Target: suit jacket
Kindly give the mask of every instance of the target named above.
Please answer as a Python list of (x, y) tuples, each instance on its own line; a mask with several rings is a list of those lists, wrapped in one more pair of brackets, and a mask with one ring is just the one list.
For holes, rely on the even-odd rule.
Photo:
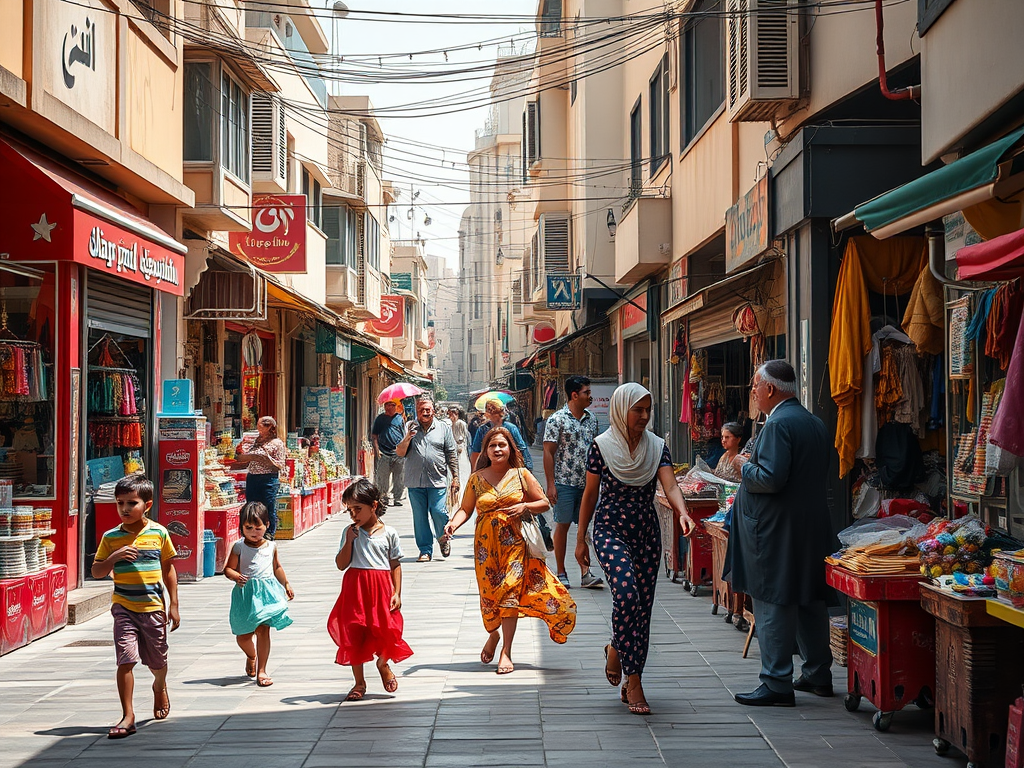
[(727, 559), (731, 566), (733, 588), (758, 600), (783, 605), (804, 604), (834, 597), (826, 583), (824, 558), (835, 550), (827, 501), (827, 480), (832, 447), (822, 421), (810, 413), (793, 397), (779, 404), (758, 435), (750, 460), (742, 468), (742, 482), (735, 498)]

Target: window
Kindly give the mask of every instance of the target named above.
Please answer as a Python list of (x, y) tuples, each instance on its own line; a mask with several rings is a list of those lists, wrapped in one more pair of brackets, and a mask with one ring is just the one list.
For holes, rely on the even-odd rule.
[(638, 197), (642, 189), (642, 166), (643, 162), (642, 133), (641, 100), (638, 98), (630, 114), (630, 152), (631, 168), (630, 197)]
[(369, 212), (364, 213), (365, 246), (366, 262), (372, 267), (378, 271), (380, 270), (380, 228), (376, 219)]
[(681, 84), (682, 144), (684, 148), (699, 134), (718, 111), (725, 99), (724, 25), (721, 15), (717, 14), (720, 9), (720, 0), (702, 5), (694, 23), (687, 26), (683, 33), (680, 80)]
[(221, 79), (221, 165), (242, 181), (248, 183), (250, 178), (249, 125), (249, 95), (226, 71), (222, 70)]
[(561, 0), (543, 0), (543, 4), (541, 10), (541, 23), (540, 36), (545, 37), (561, 36), (561, 26), (562, 4)]
[(328, 239), (326, 245), (326, 264), (335, 265), (354, 267), (357, 263), (359, 227), (359, 213), (344, 205), (323, 207), (323, 230)]
[(649, 81), (649, 112), (650, 134), (649, 138), (650, 152), (650, 174), (652, 178), (665, 161), (669, 152), (669, 141), (668, 76), (668, 57), (666, 53)]
[(302, 181), (303, 185), (302, 192), (306, 197), (307, 201), (307, 220), (319, 228), (321, 228), (323, 223), (322, 208), (322, 192), (320, 182), (305, 168), (302, 169)]
[(523, 115), (523, 147), (522, 152), (524, 160), (523, 167), (523, 180), (525, 184), (529, 181), (529, 168), (540, 159), (541, 148), (540, 143), (540, 100), (526, 103)]
[(216, 107), (213, 76), (214, 64), (210, 62), (186, 62), (184, 66), (184, 136), (183, 157), (184, 161), (214, 162), (214, 115)]

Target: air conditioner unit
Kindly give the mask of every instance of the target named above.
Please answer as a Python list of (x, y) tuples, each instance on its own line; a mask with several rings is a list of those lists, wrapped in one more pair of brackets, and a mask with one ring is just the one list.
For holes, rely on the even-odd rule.
[(268, 93), (257, 92), (252, 94), (251, 107), (252, 174), (254, 181), (274, 183), (282, 193), (287, 191), (287, 145), (285, 108), (281, 100)]
[(779, 108), (799, 98), (800, 0), (727, 0), (727, 103), (730, 122), (760, 122), (772, 119)]

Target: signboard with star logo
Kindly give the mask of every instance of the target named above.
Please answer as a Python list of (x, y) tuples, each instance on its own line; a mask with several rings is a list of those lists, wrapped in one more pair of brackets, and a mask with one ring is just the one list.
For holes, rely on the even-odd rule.
[(0, 141), (0, 175), (6, 182), (0, 186), (0, 208), (5, 224), (0, 230), (0, 249), (10, 261), (72, 261), (177, 296), (183, 296), (184, 254), (187, 249), (145, 218), (126, 201), (26, 148)]

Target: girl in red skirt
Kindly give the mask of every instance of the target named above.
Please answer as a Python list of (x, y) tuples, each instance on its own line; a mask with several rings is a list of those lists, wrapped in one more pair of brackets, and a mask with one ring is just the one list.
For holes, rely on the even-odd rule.
[(404, 621), (400, 612), (402, 580), (400, 562), (402, 554), (398, 532), (379, 521), (385, 510), (379, 489), (367, 480), (359, 479), (344, 491), (342, 499), (353, 522), (344, 532), (336, 562), (338, 569), (345, 571), (340, 595), (329, 617), (328, 630), (339, 648), (335, 663), (352, 666), (355, 682), (345, 701), (360, 701), (368, 690), (362, 666), (374, 659), (385, 690), (390, 693), (397, 691), (398, 681), (388, 662), (402, 662), (414, 653), (402, 637)]

